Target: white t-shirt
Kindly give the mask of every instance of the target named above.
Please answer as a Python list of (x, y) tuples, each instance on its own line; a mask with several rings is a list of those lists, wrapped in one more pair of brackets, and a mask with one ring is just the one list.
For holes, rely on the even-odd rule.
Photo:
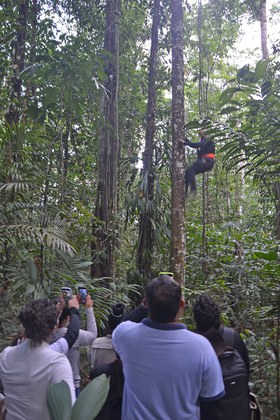
[[(67, 341), (62, 337), (67, 333), (67, 328), (65, 327), (58, 328), (53, 334), (51, 338), (53, 340), (57, 340), (50, 344), (50, 347), (54, 350), (66, 354), (70, 362), (72, 368), (75, 388), (80, 388), (80, 346), (90, 346), (95, 338), (97, 337), (97, 327), (94, 312), (92, 307), (89, 308), (86, 308), (87, 330), (79, 329), (79, 334), (77, 339), (70, 350), (68, 352), (68, 346)], [(67, 352), (63, 351), (66, 349), (64, 345), (66, 342), (67, 348)]]
[(113, 332), (113, 344), (122, 361), (125, 380), (124, 393), (122, 407), (122, 420), (186, 420), (196, 420), (200, 419), (199, 408), (199, 397), (209, 401), (221, 398), (224, 394), (224, 387), (221, 369), (218, 359), (210, 343), (203, 337), (187, 330), (185, 325), (177, 323), (156, 323), (146, 319), (139, 323), (129, 321), (121, 323)]
[(0, 378), (3, 383), (5, 394), (5, 403), (7, 410), (6, 420), (49, 420), (46, 398), (47, 389), (49, 384), (57, 383), (63, 380), (68, 384), (73, 404), (75, 400), (75, 394), (72, 371), (70, 364), (66, 356), (52, 350), (46, 342), (36, 347), (31, 346), (30, 340), (26, 339), (23, 343), (17, 346), (5, 348), (0, 355)]

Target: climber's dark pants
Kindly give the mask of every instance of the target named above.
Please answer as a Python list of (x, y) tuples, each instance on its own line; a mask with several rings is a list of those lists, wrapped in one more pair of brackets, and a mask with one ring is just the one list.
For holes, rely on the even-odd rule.
[(195, 192), (196, 190), (196, 181), (195, 176), (198, 174), (206, 172), (211, 170), (214, 166), (215, 161), (214, 159), (206, 158), (198, 158), (190, 167), (186, 169), (185, 174), (186, 193), (187, 195), (189, 186), (190, 186), (191, 191)]

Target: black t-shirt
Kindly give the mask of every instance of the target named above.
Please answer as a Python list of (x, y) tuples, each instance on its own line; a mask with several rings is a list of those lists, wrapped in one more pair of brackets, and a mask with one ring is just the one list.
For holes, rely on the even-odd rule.
[(215, 154), (215, 146), (214, 142), (207, 137), (202, 137), (200, 142), (194, 142), (196, 143), (188, 142), (187, 144), (189, 147), (196, 148), (198, 157), (199, 158), (206, 154), (211, 153)]

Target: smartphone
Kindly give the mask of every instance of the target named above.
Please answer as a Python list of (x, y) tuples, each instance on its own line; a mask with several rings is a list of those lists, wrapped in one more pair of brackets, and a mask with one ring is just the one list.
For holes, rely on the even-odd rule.
[(78, 291), (80, 298), (80, 302), (81, 304), (85, 304), (86, 302), (87, 293), (87, 289), (84, 287), (78, 287)]
[(66, 303), (68, 303), (69, 300), (73, 298), (73, 293), (71, 288), (67, 287), (62, 287), (61, 290), (63, 297)]

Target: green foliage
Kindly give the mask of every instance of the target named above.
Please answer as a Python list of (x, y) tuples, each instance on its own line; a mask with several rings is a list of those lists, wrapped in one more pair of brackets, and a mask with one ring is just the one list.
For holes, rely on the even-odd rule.
[[(116, 275), (112, 278), (91, 278), (89, 271), (93, 261), (98, 261), (105, 248), (96, 253), (91, 250), (94, 209), (98, 187), (97, 174), (100, 127), (100, 101), (104, 91), (105, 64), (109, 55), (103, 48), (106, 1), (39, 1), (37, 10), (30, 4), (27, 17), (26, 38), (20, 38), (19, 27), (18, 2), (12, 0), (1, 7), (0, 86), (0, 194), (0, 347), (7, 345), (17, 331), (16, 318), (21, 307), (30, 299), (59, 294), (61, 285), (70, 285), (74, 290), (80, 285), (85, 285), (93, 297), (98, 324), (101, 328), (113, 302), (123, 301), (126, 305), (140, 301), (145, 280), (135, 268), (139, 221), (144, 208), (152, 211), (156, 245), (152, 260), (151, 276), (169, 270), (170, 245), (171, 149), (171, 99), (169, 94), (171, 82), (170, 63), (171, 40), (170, 33), (170, 1), (162, 0), (158, 66), (156, 79), (157, 99), (154, 159), (155, 175), (155, 196), (153, 202), (147, 198), (147, 176), (141, 170), (141, 154), (145, 133), (151, 5), (151, 1), (123, 0), (120, 16), (120, 45), (119, 134), (120, 142), (117, 223)], [(198, 12), (195, 3), (185, 12), (185, 110), (187, 119), (186, 134), (193, 139), (200, 128), (205, 128), (217, 145), (217, 160), (214, 170), (205, 177), (205, 193), (206, 211), (202, 212), (202, 176), (197, 176), (198, 192), (196, 199), (186, 201), (186, 293), (190, 304), (186, 320), (192, 326), (191, 303), (200, 292), (210, 293), (220, 303), (225, 323), (235, 325), (243, 335), (249, 348), (252, 367), (252, 377), (257, 391), (261, 390), (269, 415), (276, 412), (276, 369), (279, 317), (279, 244), (274, 235), (275, 215), (279, 208), (274, 186), (279, 182), (279, 45), (273, 46), (274, 58), (269, 64), (261, 60), (254, 66), (245, 66), (237, 71), (227, 61), (236, 40), (245, 9), (252, 8), (252, 1), (215, 0), (202, 5), (201, 28), (197, 28)], [(13, 61), (13, 50), (18, 38), (25, 39), (23, 72), (18, 73)], [(18, 121), (8, 125), (5, 117), (10, 105), (17, 106)], [(11, 96), (16, 79), (22, 84), (20, 99)], [(199, 120), (199, 91), (203, 98), (202, 114), (205, 120)]]
[(47, 395), (47, 403), (51, 420), (77, 420), (81, 419), (86, 420), (92, 420), (97, 416), (105, 402), (109, 391), (109, 379), (103, 374), (96, 378), (87, 385), (78, 397), (72, 409), (72, 407), (70, 391), (68, 386), (65, 381), (55, 384), (49, 385)]
[[(248, 66), (243, 67), (237, 74), (236, 80), (232, 83), (238, 86), (228, 88), (221, 94), (221, 113), (225, 112), (225, 106), (228, 117), (228, 125), (224, 127), (223, 133), (221, 136), (221, 141), (227, 137), (227, 142), (221, 149), (227, 151), (225, 157), (228, 166), (236, 165), (237, 160), (246, 162), (246, 173), (254, 173), (260, 178), (267, 180), (277, 180), (279, 173), (279, 165), (276, 157), (279, 152), (277, 138), (280, 134), (279, 113), (279, 104), (277, 86), (270, 77), (268, 72), (267, 65), (263, 60), (257, 63), (254, 71), (250, 70)], [(234, 109), (227, 108), (234, 103)], [(243, 153), (243, 160), (240, 154)]]

